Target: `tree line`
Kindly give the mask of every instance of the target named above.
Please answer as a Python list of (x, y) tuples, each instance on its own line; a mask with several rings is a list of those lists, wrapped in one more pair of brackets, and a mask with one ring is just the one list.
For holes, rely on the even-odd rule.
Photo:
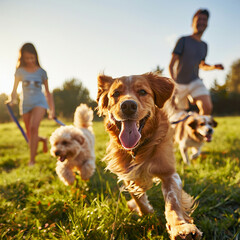
[(226, 77), (226, 82), (222, 85), (218, 84), (217, 80), (215, 80), (213, 85), (210, 91), (213, 103), (213, 114), (218, 115), (239, 115), (240, 113), (240, 59), (239, 59), (232, 63), (229, 73)]
[[(240, 115), (240, 58), (232, 64), (229, 72), (223, 85), (218, 84), (216, 79), (210, 91), (214, 107), (213, 112), (214, 115)], [(83, 84), (80, 80), (73, 78), (65, 81), (62, 87), (53, 90), (53, 95), (55, 106), (56, 116), (62, 118), (73, 119), (73, 115), (76, 107), (81, 103), (85, 103), (89, 106), (94, 110), (97, 106), (96, 100), (91, 99), (89, 91)], [(6, 107), (5, 102), (9, 97), (5, 94), (3, 92), (0, 96), (0, 123), (12, 121), (9, 114)], [(12, 108), (15, 115), (18, 119), (20, 117), (18, 105), (14, 105)], [(163, 69), (158, 66), (152, 71), (160, 75), (163, 73)], [(95, 110), (94, 120), (98, 120), (100, 119), (96, 114)], [(197, 108), (190, 107), (194, 110)]]

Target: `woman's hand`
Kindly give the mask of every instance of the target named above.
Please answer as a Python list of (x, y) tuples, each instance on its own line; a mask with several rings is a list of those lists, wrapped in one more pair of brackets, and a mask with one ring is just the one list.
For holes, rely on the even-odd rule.
[(4, 102), (6, 103), (4, 104), (7, 104), (11, 106), (18, 104), (18, 103), (17, 99), (14, 99), (10, 98)]
[(55, 118), (55, 113), (51, 110), (49, 110), (48, 113), (48, 118), (52, 120), (53, 119)]

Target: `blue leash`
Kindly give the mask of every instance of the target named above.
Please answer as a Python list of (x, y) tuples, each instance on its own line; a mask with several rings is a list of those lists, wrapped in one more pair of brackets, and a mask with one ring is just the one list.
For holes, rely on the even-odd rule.
[(63, 126), (67, 126), (55, 117), (54, 119), (56, 123), (57, 122), (59, 125)]
[[(11, 107), (10, 106), (8, 102), (6, 105), (9, 113), (12, 119), (16, 124), (20, 130), (27, 143), (28, 143), (28, 138), (26, 134), (21, 126), (19, 122), (15, 116), (13, 112)], [(54, 119), (56, 123), (57, 122), (59, 125), (64, 126), (66, 125), (63, 123), (55, 117)]]
[(177, 121), (169, 122), (172, 124), (177, 124), (184, 121), (192, 115), (190, 114), (188, 114), (188, 115), (183, 118), (183, 119)]
[(6, 105), (10, 115), (12, 119), (17, 125), (26, 141), (28, 144), (28, 138), (26, 134), (18, 121), (13, 112), (8, 102)]

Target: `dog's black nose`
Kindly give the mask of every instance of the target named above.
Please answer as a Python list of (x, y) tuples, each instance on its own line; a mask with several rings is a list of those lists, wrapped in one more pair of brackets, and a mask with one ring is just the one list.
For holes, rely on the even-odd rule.
[(57, 156), (58, 156), (62, 153), (60, 151), (56, 151), (55, 154)]
[(209, 131), (206, 133), (211, 134), (213, 133), (213, 129), (211, 128), (207, 130)]
[(120, 106), (122, 111), (126, 116), (130, 116), (134, 114), (135, 112), (136, 114), (137, 108), (137, 103), (135, 101), (131, 100), (127, 100), (123, 102), (122, 102)]

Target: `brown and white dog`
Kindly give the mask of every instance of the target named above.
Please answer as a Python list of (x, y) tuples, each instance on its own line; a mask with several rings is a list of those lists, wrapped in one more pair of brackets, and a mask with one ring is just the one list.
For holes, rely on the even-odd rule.
[(172, 125), (175, 129), (174, 137), (175, 141), (179, 146), (179, 147), (184, 163), (190, 165), (190, 160), (189, 161), (188, 151), (190, 147), (192, 152), (190, 159), (196, 159), (201, 153), (201, 149), (205, 141), (206, 142), (211, 142), (213, 132), (214, 132), (213, 128), (217, 127), (217, 123), (212, 116), (208, 115), (200, 115), (196, 112), (192, 112), (188, 113), (184, 111), (177, 113), (180, 122), (176, 124)]
[(175, 161), (173, 147), (173, 130), (170, 126), (167, 113), (164, 107), (165, 102), (171, 98), (174, 87), (174, 82), (170, 79), (149, 73), (147, 74), (116, 78), (99, 74), (98, 81), (98, 94), (97, 98), (99, 115), (105, 115), (105, 127), (110, 135), (110, 142), (107, 150), (107, 154), (104, 159), (107, 163), (107, 169), (118, 175), (119, 180), (123, 180), (127, 189), (130, 193), (133, 199), (128, 202), (128, 207), (133, 210), (137, 211), (139, 215), (147, 214), (153, 212), (153, 208), (149, 203), (146, 193), (147, 189), (151, 188), (154, 178), (159, 178), (162, 182), (162, 190), (165, 201), (165, 212), (167, 223), (167, 229), (170, 235), (171, 239), (201, 239), (201, 233), (193, 223), (193, 221), (189, 214), (192, 210), (193, 198), (182, 190), (182, 183), (180, 178), (175, 169)]

